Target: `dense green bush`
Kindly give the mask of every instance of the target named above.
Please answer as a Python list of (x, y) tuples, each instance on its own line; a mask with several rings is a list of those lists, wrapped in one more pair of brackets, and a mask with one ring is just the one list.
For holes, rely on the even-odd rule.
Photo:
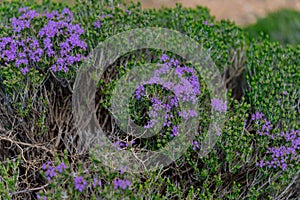
[(284, 45), (289, 44), (296, 45), (300, 45), (300, 37), (299, 33), (300, 29), (300, 11), (284, 9), (271, 13), (265, 17), (260, 19), (254, 24), (248, 26), (244, 29), (253, 37), (258, 37), (262, 33), (269, 36), (270, 41), (277, 41)]
[[(124, 4), (118, 1), (78, 1), (68, 10), (65, 5), (44, 1), (40, 4), (35, 2), (5, 1), (0, 4), (1, 21), (0, 44), (0, 146), (1, 164), (0, 181), (1, 198), (6, 199), (172, 199), (297, 199), (300, 195), (300, 158), (299, 154), (300, 146), (299, 118), (300, 66), (299, 47), (282, 47), (278, 43), (265, 40), (261, 38), (252, 39), (231, 21), (216, 22), (207, 9), (199, 7), (195, 9), (185, 8), (179, 5), (173, 8), (142, 10), (139, 3)], [(133, 144), (130, 137), (118, 137), (124, 134), (112, 119), (110, 111), (110, 99), (117, 81), (135, 66), (143, 66), (147, 63), (168, 62), (175, 69), (185, 69), (184, 77), (193, 77), (199, 81), (201, 93), (196, 95), (201, 100), (198, 105), (199, 132), (206, 132), (210, 122), (208, 109), (219, 109), (220, 113), (227, 107), (225, 127), (219, 134), (216, 144), (206, 157), (202, 157), (199, 148), (201, 137), (196, 137), (188, 150), (176, 162), (157, 170), (140, 173), (131, 173), (122, 168), (116, 171), (106, 165), (93, 154), (89, 155), (87, 151), (80, 149), (81, 137), (77, 134), (72, 116), (72, 97), (74, 80), (81, 65), (93, 48), (110, 37), (124, 31), (144, 27), (158, 27), (176, 30), (187, 35), (204, 46), (220, 71), (228, 89), (228, 103), (220, 105), (222, 102), (213, 103), (201, 76), (193, 65), (171, 52), (152, 49), (141, 49), (122, 56), (110, 66), (98, 84), (96, 100), (99, 104), (96, 115), (99, 123), (120, 149), (132, 151), (141, 147), (157, 149), (169, 142), (176, 134), (174, 128), (181, 120), (180, 114), (175, 114), (181, 107), (171, 108), (175, 117), (171, 121), (173, 128), (168, 128), (159, 136), (146, 141), (137, 140)], [(39, 35), (41, 30), (52, 30), (46, 14), (54, 11), (63, 19), (56, 18), (56, 22), (66, 25), (56, 29), (52, 42), (55, 53), (59, 56), (65, 41), (71, 35), (64, 31), (70, 27), (76, 29), (78, 45), (68, 52), (68, 58), (80, 54), (81, 58), (72, 63), (66, 62), (61, 71), (53, 66), (61, 57), (48, 56), (43, 34)], [(19, 41), (27, 37), (36, 38), (43, 52), (37, 61), (17, 66), (19, 52), (24, 51), (21, 47), (16, 50), (17, 58), (9, 59), (6, 51), (9, 45), (4, 40)], [(168, 91), (151, 85), (145, 89), (147, 94), (139, 100), (133, 98), (129, 109), (136, 123), (144, 126), (150, 115), (143, 115), (155, 104), (150, 102), (153, 95), (172, 96)], [(21, 20), (19, 10), (25, 7), (38, 13), (30, 20), (30, 28), (23, 28), (19, 37), (10, 19), (14, 17)], [(66, 13), (74, 18), (64, 18), (61, 13)], [(21, 154), (19, 162), (13, 161)], [(26, 51), (30, 58), (32, 51)]]

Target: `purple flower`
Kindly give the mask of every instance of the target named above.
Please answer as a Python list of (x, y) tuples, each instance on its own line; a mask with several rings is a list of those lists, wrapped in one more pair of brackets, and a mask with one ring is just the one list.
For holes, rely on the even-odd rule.
[(61, 19), (66, 21), (67, 22), (71, 22), (73, 19), (73, 14), (68, 8), (64, 8), (62, 11), (61, 15)]
[(173, 126), (172, 131), (171, 137), (174, 137), (178, 135), (180, 127), (180, 125), (176, 126)]
[(287, 164), (285, 163), (284, 162), (281, 166), (283, 171), (285, 171), (287, 167)]
[(216, 99), (212, 99), (212, 103), (211, 104), (213, 109), (221, 113), (222, 112), (226, 112), (227, 110), (227, 106), (226, 102), (221, 101), (223, 100)]
[(87, 184), (87, 183), (84, 179), (83, 177), (79, 176), (80, 177), (75, 177), (74, 181), (75, 189), (79, 191), (80, 192), (82, 192), (85, 188)]
[(29, 72), (29, 68), (27, 66), (25, 67), (22, 69), (21, 68), (21, 72), (24, 76), (25, 75)]
[(140, 100), (141, 98), (144, 94), (145, 89), (143, 85), (142, 85), (138, 87), (135, 93), (137, 99)]
[(180, 113), (179, 115), (185, 119), (189, 119), (190, 117), (194, 117), (198, 116), (197, 112), (194, 110), (189, 110), (187, 111), (185, 110), (181, 112)]
[[(260, 166), (261, 167), (266, 166), (270, 168), (281, 168), (282, 170), (286, 170), (288, 166), (288, 163), (293, 162), (291, 161), (299, 162), (299, 157), (297, 160), (297, 152), (300, 148), (300, 139), (299, 130), (296, 130), (296, 132), (293, 128), (292, 130), (285, 132), (277, 133), (276, 136), (285, 139), (286, 143), (285, 144), (278, 147), (269, 147), (265, 153), (270, 154), (270, 155), (272, 159), (269, 161), (265, 161), (267, 162), (260, 161), (259, 167)], [(264, 123), (261, 128), (263, 130), (258, 130), (259, 135), (264, 135), (269, 137), (274, 140), (275, 136), (276, 135), (271, 135), (269, 132), (271, 128), (271, 122), (264, 118)], [(257, 112), (256, 113), (252, 115), (252, 120), (258, 119), (262, 119), (264, 114)], [(261, 131), (266, 131), (266, 132), (262, 133), (264, 132)]]
[(42, 165), (42, 169), (45, 170), (49, 167), (48, 166), (52, 164), (51, 161), (48, 161)]
[(126, 166), (121, 166), (120, 169), (120, 174), (124, 174), (125, 170), (129, 168)]
[(27, 66), (28, 62), (28, 60), (26, 59), (22, 59), (20, 58), (16, 61), (16, 65), (18, 68), (23, 64)]
[(221, 136), (222, 134), (222, 132), (217, 128), (216, 127), (216, 132), (217, 136)]
[[(26, 22), (29, 22), (33, 19), (40, 16), (38, 12), (34, 10), (28, 10), (20, 16), (19, 19), (26, 20), (28, 21)], [(29, 28), (28, 26), (27, 28)]]
[(169, 60), (170, 58), (165, 54), (163, 54), (160, 59), (161, 61), (165, 62)]
[(131, 140), (130, 143), (131, 145), (135, 144), (135, 140)]
[(129, 180), (125, 180), (117, 179), (118, 180), (114, 180), (113, 185), (114, 183), (114, 189), (122, 188), (124, 190), (128, 187), (130, 187), (131, 183)]
[(94, 178), (93, 185), (94, 188), (98, 186), (96, 185), (101, 186), (102, 184), (101, 180), (96, 180), (98, 179)]
[(124, 11), (128, 13), (128, 15), (131, 15), (131, 11), (127, 10)]
[(46, 172), (45, 173), (46, 176), (48, 181), (49, 181), (54, 177), (57, 175), (57, 174), (54, 167), (50, 165), (49, 165)]
[(113, 143), (113, 146), (117, 148), (119, 150), (120, 150), (125, 147), (128, 147), (128, 144), (122, 141), (115, 141), (117, 142)]
[(29, 25), (25, 23), (27, 22), (23, 20), (19, 20), (15, 18), (12, 18), (11, 20), (11, 24), (15, 32), (19, 33), (20, 32), (24, 29), (25, 29), (25, 25)]
[(37, 199), (47, 200), (47, 197), (46, 196), (42, 196), (39, 194), (37, 194)]
[(98, 20), (93, 23), (93, 24), (96, 28), (100, 28), (102, 24), (101, 24), (100, 20)]
[(263, 118), (265, 116), (261, 113), (259, 112), (254, 113), (256, 114), (252, 114), (252, 118), (250, 119), (255, 120), (259, 120)]
[(63, 161), (62, 163), (61, 163), (56, 167), (56, 171), (59, 171), (57, 172), (62, 173), (67, 167)]
[(28, 9), (28, 7), (22, 7), (21, 8), (20, 7), (18, 11), (19, 13), (26, 12)]
[(52, 11), (52, 13), (46, 13), (45, 15), (47, 19), (51, 20), (59, 18), (60, 16), (59, 12), (57, 10), (53, 10), (55, 11)]
[(193, 144), (193, 150), (195, 150), (199, 148), (199, 143), (197, 141), (193, 141), (192, 146)]

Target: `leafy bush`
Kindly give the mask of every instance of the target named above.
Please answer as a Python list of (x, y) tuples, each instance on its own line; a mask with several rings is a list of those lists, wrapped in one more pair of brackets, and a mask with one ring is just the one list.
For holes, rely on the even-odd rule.
[(300, 44), (300, 33), (299, 35), (300, 27), (300, 11), (284, 9), (269, 14), (264, 18), (259, 19), (256, 23), (245, 27), (245, 30), (253, 37), (258, 37), (262, 33), (269, 36), (270, 41), (277, 41), (284, 45), (289, 44), (296, 45)]
[[(143, 10), (139, 3), (124, 4), (117, 1), (78, 1), (71, 7), (44, 0), (41, 4), (18, 1), (2, 2), (0, 6), (2, 23), (0, 37), (0, 103), (0, 132), (1, 158), (14, 158), (20, 154), (21, 163), (1, 160), (0, 183), (1, 198), (6, 199), (168, 199), (295, 199), (299, 197), (300, 164), (299, 89), (300, 84), (299, 57), (300, 49), (296, 47), (283, 47), (278, 44), (261, 38), (252, 39), (231, 21), (215, 21), (207, 9), (199, 7), (192, 9), (183, 7)], [(176, 30), (187, 35), (204, 46), (220, 71), (228, 89), (228, 103), (224, 102), (210, 95), (202, 76), (197, 70), (197, 66), (193, 65), (174, 53), (158, 49), (142, 49), (124, 54), (107, 69), (97, 85), (96, 101), (97, 105), (96, 119), (118, 150), (133, 152), (143, 148), (155, 150), (160, 148), (177, 136), (180, 122), (185, 118), (197, 117), (200, 125), (196, 129), (199, 133), (185, 153), (179, 159), (167, 166), (151, 171), (135, 173), (126, 170), (127, 165), (116, 170), (113, 166), (109, 167), (94, 153), (89, 154), (88, 150), (81, 146), (84, 139), (77, 133), (72, 112), (72, 100), (74, 81), (82, 62), (97, 45), (112, 36), (127, 30), (144, 27), (160, 27)], [(174, 93), (170, 92), (168, 87), (164, 88), (157, 77), (136, 89), (131, 99), (129, 110), (132, 119), (141, 126), (149, 128), (157, 122), (151, 120), (162, 109), (166, 110), (164, 129), (156, 136), (146, 140), (130, 137), (115, 122), (110, 111), (111, 99), (117, 82), (136, 66), (145, 66), (148, 63), (161, 63), (162, 67), (155, 74), (168, 73), (171, 68), (184, 80), (180, 85), (169, 85), (176, 89)], [(215, 130), (219, 136), (215, 145), (206, 157), (202, 157), (200, 145), (211, 122), (210, 118), (211, 110), (220, 114), (225, 113), (226, 121), (223, 130)], [(197, 110), (184, 111), (177, 103), (176, 98), (181, 95), (196, 106)], [(194, 86), (192, 92), (187, 89), (185, 83)], [(201, 102), (192, 102), (196, 96)], [(40, 48), (36, 58), (32, 56)], [(97, 147), (101, 150), (102, 144)]]

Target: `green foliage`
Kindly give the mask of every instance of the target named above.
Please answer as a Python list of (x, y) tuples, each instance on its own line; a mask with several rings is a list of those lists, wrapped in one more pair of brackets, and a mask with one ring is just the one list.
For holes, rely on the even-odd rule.
[(300, 28), (300, 11), (284, 9), (269, 14), (265, 17), (260, 19), (254, 24), (245, 27), (245, 30), (249, 33), (251, 37), (259, 37), (261, 33), (269, 35), (271, 41), (277, 41), (284, 45), (289, 44), (296, 45), (300, 44), (300, 34), (299, 36)]
[(262, 112), (275, 124), (280, 124), (282, 130), (286, 130), (291, 127), (298, 128), (299, 116), (296, 108), (299, 107), (300, 74), (299, 67), (300, 66), (299, 51), (293, 48), (283, 48), (276, 43), (272, 42), (265, 42), (263, 43), (252, 43), (247, 53), (248, 57), (246, 64), (248, 73), (247, 77), (248, 85), (250, 86), (249, 91), (246, 95), (252, 106), (253, 110)]
[(0, 199), (7, 200), (12, 199), (12, 194), (17, 191), (18, 187), (19, 170), (20, 160), (21, 160), (20, 155), (18, 158), (14, 160), (10, 160), (8, 159), (4, 162), (0, 164)]
[[(15, 131), (16, 138), (25, 141), (25, 145), (38, 140), (41, 144), (47, 141), (47, 148), (57, 151), (54, 164), (56, 166), (63, 162), (67, 165), (67, 169), (53, 177), (45, 189), (35, 192), (50, 199), (121, 199), (273, 199), (279, 196), (283, 198), (299, 196), (299, 188), (295, 183), (295, 178), (299, 177), (299, 162), (292, 163), (285, 172), (276, 168), (259, 167), (258, 162), (269, 157), (266, 154), (268, 147), (284, 145), (282, 139), (271, 139), (258, 134), (262, 124), (251, 119), (251, 113), (262, 112), (271, 121), (273, 128), (269, 133), (274, 134), (293, 129), (299, 130), (300, 52), (299, 47), (284, 47), (263, 38), (252, 39), (240, 28), (230, 21), (215, 21), (206, 8), (199, 7), (195, 9), (185, 8), (178, 4), (175, 8), (169, 8), (142, 10), (140, 3), (123, 4), (119, 1), (90, 1), (78, 1), (70, 8), (74, 15), (74, 23), (78, 23), (84, 30), (83, 39), (88, 45), (87, 50), (81, 53), (87, 55), (100, 43), (112, 36), (127, 30), (146, 27), (159, 27), (177, 30), (203, 45), (222, 74), (229, 90), (227, 98), (229, 99), (225, 125), (216, 144), (206, 157), (201, 157), (199, 150), (191, 147), (177, 161), (163, 169), (139, 174), (121, 173), (106, 166), (92, 154), (88, 157), (79, 155), (75, 145), (67, 142), (73, 135), (72, 123), (63, 125), (64, 119), (71, 112), (65, 106), (73, 93), (67, 90), (71, 88), (77, 71), (72, 69), (67, 73), (54, 74), (31, 69), (25, 76), (14, 66), (0, 67), (0, 93), (10, 97), (10, 102), (1, 98), (1, 112), (14, 110), (5, 116), (5, 129), (11, 129), (15, 125), (9, 117), (12, 113), (18, 120), (19, 125), (34, 124), (31, 132), (24, 134), (25, 129), (20, 128)], [(183, 64), (190, 65), (175, 54), (161, 50), (143, 49), (120, 56), (108, 71), (108, 75), (103, 77), (97, 84), (101, 98), (97, 99), (101, 109), (107, 109), (105, 113), (109, 113), (111, 95), (118, 80), (136, 66), (143, 66), (147, 63), (158, 63), (161, 55), (165, 53), (180, 60)], [(300, 18), (296, 12), (284, 11), (284, 17), (279, 13), (271, 15), (270, 19), (261, 20), (256, 26), (247, 28), (248, 32), (266, 31), (274, 40), (280, 40), (285, 43), (296, 44)], [(40, 12), (63, 9), (66, 5), (47, 1), (41, 3), (22, 1), (5, 1), (0, 4), (1, 37), (13, 34), (5, 25), (11, 17), (17, 16), (19, 7), (27, 6)], [(0, 192), (5, 200), (11, 198), (10, 194), (20, 189), (16, 179), (21, 178), (19, 174), (19, 162), (7, 161), (5, 165), (0, 165)], [(197, 74), (201, 84), (201, 92), (199, 106), (199, 132), (206, 132), (210, 124), (210, 96), (201, 74)], [(129, 109), (133, 120), (138, 124), (143, 124), (147, 118), (143, 114), (152, 107), (148, 97), (139, 102), (132, 100)], [(85, 190), (81, 193), (74, 185), (74, 178), (82, 175), (87, 182)], [(164, 137), (147, 143), (149, 148), (157, 149), (167, 143), (169, 138)], [(118, 179), (130, 180), (132, 184), (126, 189), (115, 189), (113, 182)], [(146, 89), (149, 95), (171, 95), (160, 87), (150, 87)], [(281, 29), (290, 31), (286, 40), (272, 32)], [(43, 59), (40, 67), (46, 69), (52, 59)], [(102, 181), (102, 185), (98, 187), (93, 186), (94, 177)], [(41, 174), (43, 182), (48, 178), (44, 169), (35, 174)], [(32, 23), (36, 30), (43, 22), (37, 20)], [(31, 29), (25, 34), (35, 36), (35, 29)], [(31, 186), (43, 184), (32, 179)], [(97, 20), (102, 24), (98, 28), (93, 25)], [(286, 23), (287, 16), (294, 21), (290, 24)], [(64, 140), (57, 147), (53, 143), (60, 140)], [(195, 138), (200, 144), (202, 134)], [(35, 116), (32, 111), (39, 110), (39, 115)], [(34, 154), (45, 162), (40, 154)], [(285, 25), (292, 26), (289, 30)], [(39, 109), (35, 108), (38, 103)]]

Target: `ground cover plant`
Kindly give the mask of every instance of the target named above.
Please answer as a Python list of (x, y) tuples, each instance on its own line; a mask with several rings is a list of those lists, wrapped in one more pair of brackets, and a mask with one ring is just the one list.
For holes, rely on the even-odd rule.
[[(253, 38), (232, 22), (223, 20), (215, 21), (206, 8), (198, 7), (194, 9), (182, 7), (142, 10), (139, 3), (126, 4), (119, 1), (78, 1), (71, 6), (65, 4), (46, 1), (41, 3), (20, 1), (3, 1), (0, 5), (0, 128), (0, 199), (298, 199), (300, 195), (300, 129), (299, 124), (300, 54), (300, 45), (284, 46), (261, 37)], [(89, 53), (108, 38), (128, 30), (149, 27), (158, 27), (179, 31), (203, 45), (220, 72), (228, 92), (226, 97), (227, 101), (222, 101), (210, 94), (202, 74), (197, 71), (197, 67), (173, 52), (157, 49), (146, 48), (126, 53), (110, 64), (97, 84), (95, 121), (100, 125), (117, 151), (136, 152), (143, 149), (158, 150), (179, 136), (180, 123), (186, 119), (196, 118), (199, 122), (196, 136), (179, 159), (168, 165), (152, 170), (146, 170), (137, 173), (127, 170), (127, 166), (122, 166), (116, 170), (113, 166), (107, 166), (104, 161), (82, 144), (85, 139), (77, 132), (72, 111), (72, 98), (75, 81), (84, 61), (89, 58)], [(147, 63), (162, 64), (151, 79), (138, 87), (132, 95), (128, 108), (131, 119), (138, 125), (147, 129), (153, 128), (158, 134), (147, 139), (143, 139), (127, 134), (114, 119), (110, 107), (116, 85), (131, 70), (136, 66), (145, 68), (145, 73), (149, 73), (145, 67)], [(205, 157), (202, 156), (201, 144), (210, 124), (212, 111), (226, 118), (223, 130), (214, 129), (218, 136), (216, 143)], [(168, 83), (166, 87), (158, 77), (162, 74), (169, 74), (171, 69), (175, 72), (175, 76), (182, 81), (177, 84)], [(179, 97), (194, 105), (195, 110), (184, 110), (178, 102)], [(155, 130), (157, 122), (156, 117), (161, 111), (165, 111), (161, 130)], [(99, 143), (97, 148), (103, 148), (103, 144)], [(176, 44), (178, 38), (173, 38)]]
[(265, 17), (260, 19), (254, 24), (245, 27), (245, 31), (247, 31), (252, 37), (256, 37), (260, 35), (260, 34), (264, 34), (268, 36), (270, 40), (279, 42), (285, 45), (289, 44), (294, 45), (298, 45), (300, 42), (300, 37), (299, 33), (300, 25), (300, 12), (295, 10), (284, 9), (271, 13)]

